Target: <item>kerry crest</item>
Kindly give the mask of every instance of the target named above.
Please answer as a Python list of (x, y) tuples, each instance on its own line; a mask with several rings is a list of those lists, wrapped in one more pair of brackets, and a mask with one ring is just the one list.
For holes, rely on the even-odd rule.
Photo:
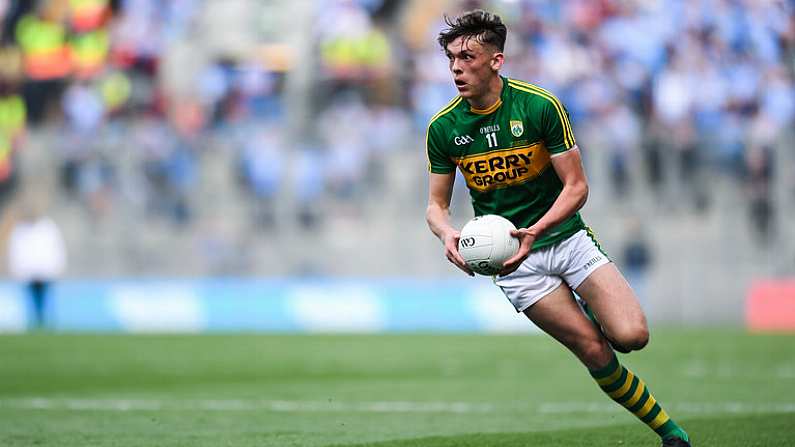
[(511, 120), (510, 123), (510, 128), (511, 132), (514, 137), (520, 137), (523, 133), (524, 129), (523, 128), (523, 122), (520, 120)]

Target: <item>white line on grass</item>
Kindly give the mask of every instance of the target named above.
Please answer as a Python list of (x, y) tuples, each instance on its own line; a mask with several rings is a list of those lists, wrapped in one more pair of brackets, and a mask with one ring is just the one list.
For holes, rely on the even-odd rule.
[[(476, 413), (519, 412), (543, 414), (563, 414), (621, 412), (626, 410), (612, 402), (572, 402), (512, 403), (437, 402), (397, 401), (349, 402), (329, 400), (324, 401), (256, 400), (232, 399), (116, 399), (56, 398), (33, 397), (0, 399), (0, 409), (95, 411), (259, 411), (300, 413), (315, 412), (407, 413)], [(679, 402), (666, 406), (672, 411), (691, 414), (782, 413), (795, 413), (795, 403), (787, 402), (775, 403), (719, 402)]]
[(0, 399), (0, 408), (51, 410), (155, 411), (166, 410), (244, 411), (303, 412), (425, 413), (488, 413), (494, 411), (494, 405), (485, 403), (384, 401), (366, 402), (314, 401), (261, 400), (222, 399), (204, 400), (168, 400), (146, 399), (95, 399), (47, 398), (35, 397), (37, 398)]

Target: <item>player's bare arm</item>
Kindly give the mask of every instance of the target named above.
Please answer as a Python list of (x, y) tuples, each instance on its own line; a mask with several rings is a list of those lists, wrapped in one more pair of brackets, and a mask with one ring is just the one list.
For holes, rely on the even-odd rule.
[(429, 198), (426, 213), (426, 219), (431, 230), (443, 243), (446, 256), (448, 260), (470, 276), (474, 276), (474, 274), (460, 255), (458, 251), (458, 244), (461, 233), (449, 223), (449, 209), (455, 177), (455, 172), (448, 174), (429, 173)]
[(588, 194), (588, 185), (581, 158), (579, 149), (575, 147), (572, 149), (552, 157), (551, 161), (553, 168), (563, 184), (562, 191), (548, 211), (534, 224), (528, 228), (522, 228), (512, 231), (512, 235), (520, 239), (520, 248), (516, 255), (505, 262), (501, 275), (506, 275), (516, 270), (527, 257), (535, 240), (548, 229), (553, 228), (570, 217), (585, 205)]

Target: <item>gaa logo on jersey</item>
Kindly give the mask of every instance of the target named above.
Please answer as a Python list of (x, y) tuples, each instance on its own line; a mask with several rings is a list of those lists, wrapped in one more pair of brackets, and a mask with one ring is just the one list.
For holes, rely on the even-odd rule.
[(520, 120), (511, 120), (510, 122), (510, 126), (511, 132), (514, 137), (520, 137), (523, 133), (523, 122)]
[(464, 136), (456, 136), (454, 139), (455, 144), (458, 146), (471, 143), (475, 141), (471, 136), (467, 135), (462, 135)]

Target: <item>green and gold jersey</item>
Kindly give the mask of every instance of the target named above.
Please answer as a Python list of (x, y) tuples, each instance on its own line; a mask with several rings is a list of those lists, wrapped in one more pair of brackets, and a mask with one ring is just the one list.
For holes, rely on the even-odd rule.
[[(475, 215), (498, 214), (510, 220), (519, 228), (527, 228), (539, 220), (550, 208), (562, 190), (563, 184), (551, 165), (551, 157), (574, 148), (576, 144), (566, 109), (555, 96), (535, 85), (503, 77), (503, 87), (500, 98), (492, 107), (482, 110), (472, 108), (466, 100), (458, 96), (431, 119), (427, 130), (426, 145), (429, 164), (428, 168), (431, 173), (448, 174), (459, 168), (469, 188)], [(556, 227), (550, 229), (535, 241), (533, 249), (544, 247), (566, 238), (586, 227), (578, 212)]]

